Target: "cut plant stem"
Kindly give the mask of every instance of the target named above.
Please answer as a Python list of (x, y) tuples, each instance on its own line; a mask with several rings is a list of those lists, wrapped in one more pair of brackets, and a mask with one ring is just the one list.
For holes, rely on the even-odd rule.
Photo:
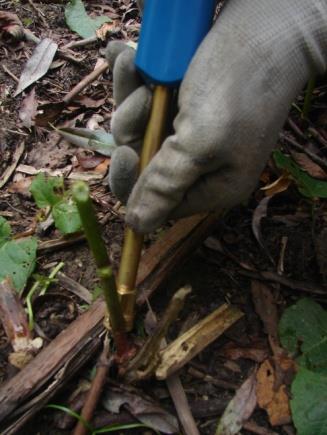
[[(129, 227), (126, 228), (121, 261), (118, 278), (118, 291), (120, 295), (127, 332), (133, 328), (135, 300), (136, 296), (135, 286), (138, 268), (140, 260), (143, 242), (143, 235), (137, 233)], [(171, 91), (166, 86), (156, 86), (154, 91), (152, 107), (150, 117), (146, 131), (141, 155), (139, 172), (141, 173), (161, 146), (165, 130)]]
[(113, 336), (117, 349), (117, 354), (120, 356), (127, 352), (128, 347), (125, 332), (125, 325), (116, 285), (115, 278), (109, 263), (109, 259), (106, 248), (101, 236), (100, 229), (89, 194), (89, 188), (86, 183), (79, 181), (73, 185), (72, 192), (78, 209), (86, 237), (96, 263), (98, 275), (99, 275), (110, 319), (110, 323), (112, 328)]

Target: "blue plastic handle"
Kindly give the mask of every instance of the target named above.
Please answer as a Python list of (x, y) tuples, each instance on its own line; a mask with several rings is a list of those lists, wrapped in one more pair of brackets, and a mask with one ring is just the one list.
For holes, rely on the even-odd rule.
[(197, 48), (210, 29), (212, 22), (216, 0), (146, 0), (144, 10), (141, 30), (135, 62), (137, 67), (147, 81), (151, 83), (169, 86), (175, 86), (180, 83)]

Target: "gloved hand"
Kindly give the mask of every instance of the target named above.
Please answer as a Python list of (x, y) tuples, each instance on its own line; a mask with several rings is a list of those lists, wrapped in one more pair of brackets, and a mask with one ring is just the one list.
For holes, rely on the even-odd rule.
[[(196, 52), (180, 88), (178, 103), (179, 112), (174, 121), (174, 134), (166, 139), (161, 148), (135, 184), (127, 203), (126, 222), (138, 232), (149, 232), (160, 226), (165, 220), (217, 209), (227, 209), (239, 203), (248, 197), (254, 188), (274, 145), (292, 102), (312, 73), (325, 73), (327, 62), (327, 0), (229, 0), (215, 24)], [(112, 120), (112, 133), (119, 146), (113, 155), (110, 172), (110, 184), (113, 191), (120, 199), (126, 200), (136, 176), (137, 154), (134, 150), (139, 151), (151, 106), (151, 90), (144, 85), (133, 64), (134, 54), (133, 50), (117, 43), (110, 43), (107, 49), (107, 57), (113, 66), (114, 92), (117, 108)]]

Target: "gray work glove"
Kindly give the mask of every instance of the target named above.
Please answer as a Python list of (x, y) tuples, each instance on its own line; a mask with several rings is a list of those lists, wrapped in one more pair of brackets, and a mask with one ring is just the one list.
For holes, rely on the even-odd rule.
[[(143, 233), (153, 231), (169, 218), (177, 218), (200, 212), (230, 208), (247, 198), (254, 189), (289, 111), (291, 103), (313, 73), (325, 73), (327, 61), (327, 0), (229, 0), (215, 24), (195, 54), (180, 88), (178, 103), (179, 112), (174, 121), (174, 134), (166, 139), (161, 148), (135, 184), (127, 203), (126, 222), (136, 230)], [(114, 97), (118, 106), (112, 120), (112, 131), (118, 147), (112, 158), (109, 180), (113, 191), (122, 201), (126, 200), (135, 179), (135, 169), (138, 157), (134, 150), (139, 151), (151, 104), (151, 90), (144, 85), (133, 64), (134, 51), (114, 41), (108, 45), (107, 57), (114, 66)]]

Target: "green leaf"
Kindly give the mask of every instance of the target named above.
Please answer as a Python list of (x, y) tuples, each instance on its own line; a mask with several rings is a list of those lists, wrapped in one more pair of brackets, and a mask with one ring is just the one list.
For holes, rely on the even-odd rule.
[(312, 177), (306, 172), (301, 169), (293, 160), (292, 158), (283, 154), (279, 149), (273, 152), (273, 156), (276, 166), (281, 169), (285, 170), (291, 174), (297, 184), (300, 193), (307, 197), (312, 198), (327, 198), (327, 182), (325, 181), (318, 180)]
[(0, 247), (7, 241), (9, 240), (11, 232), (11, 228), (9, 223), (8, 223), (6, 219), (1, 216), (0, 217)]
[(39, 173), (34, 179), (30, 187), (30, 192), (31, 192), (36, 203), (39, 208), (44, 208), (48, 206), (53, 206), (61, 200), (61, 195), (56, 194), (56, 190), (62, 190), (64, 186), (64, 182), (62, 177), (48, 177), (43, 173)]
[(33, 271), (35, 266), (37, 244), (37, 240), (34, 238), (28, 238), (21, 240), (15, 240), (9, 241), (3, 244), (0, 249), (0, 278), (1, 280), (8, 276), (10, 276), (16, 290), (20, 292), (24, 289), (27, 280)]
[(111, 22), (110, 18), (104, 16), (100, 16), (93, 19), (88, 16), (85, 9), (83, 2), (80, 0), (71, 0), (67, 5), (65, 9), (65, 15), (66, 23), (71, 30), (79, 34), (83, 38), (87, 38), (95, 36), (95, 32), (100, 26), (106, 22)]
[(103, 130), (92, 130), (85, 128), (74, 128), (66, 128), (56, 129), (65, 139), (76, 146), (85, 148), (89, 150), (95, 151), (103, 155), (111, 157), (112, 153), (117, 147), (114, 141), (112, 134), (108, 133)]
[(82, 226), (79, 214), (77, 208), (75, 204), (72, 200), (63, 200), (54, 205), (52, 210), (52, 214), (55, 224), (56, 228), (57, 228), (64, 234), (69, 234), (74, 233), (81, 230)]
[(292, 384), (291, 391), (292, 393), (291, 408), (294, 425), (296, 426), (298, 435), (327, 435), (327, 376), (320, 373), (316, 373), (301, 367)]
[(307, 298), (300, 300), (294, 305), (285, 310), (279, 324), (279, 333), (282, 345), (292, 353), (303, 353), (298, 359), (298, 362), (304, 367), (311, 370), (327, 374), (327, 311), (322, 308), (319, 304)]

